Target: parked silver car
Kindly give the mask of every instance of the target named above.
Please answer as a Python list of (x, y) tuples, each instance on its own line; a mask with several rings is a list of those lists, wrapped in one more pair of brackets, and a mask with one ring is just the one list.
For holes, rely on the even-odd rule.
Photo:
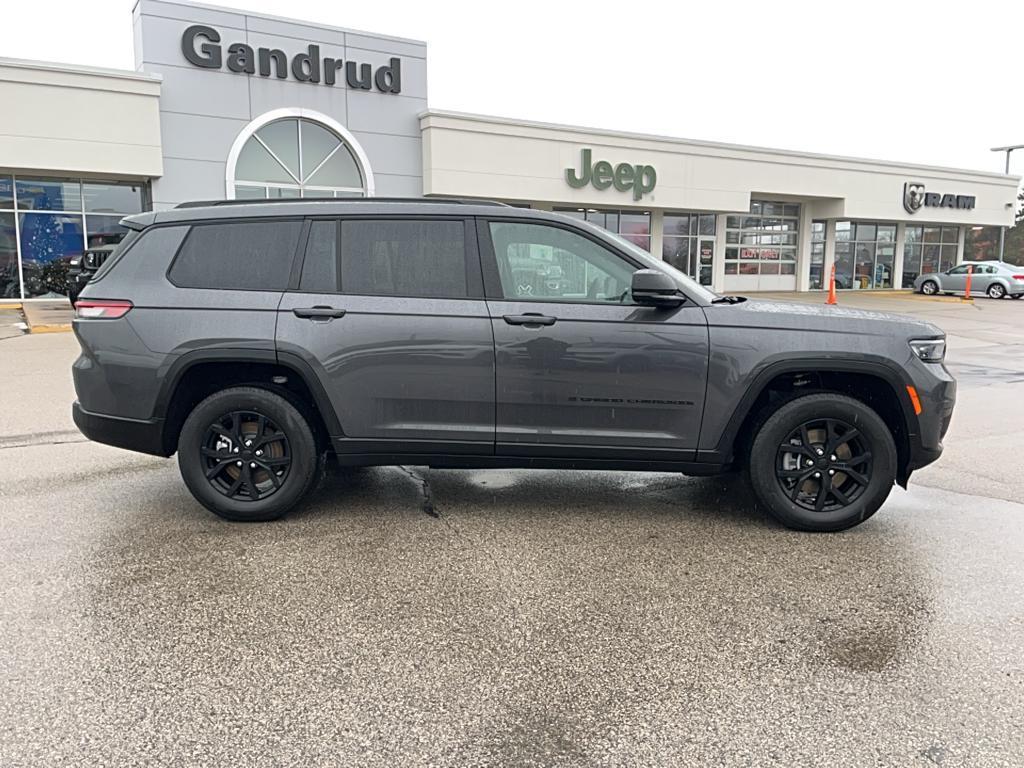
[(986, 295), (991, 298), (1000, 299), (1006, 296), (1018, 299), (1024, 294), (1024, 267), (1017, 266), (997, 261), (983, 261), (979, 262), (964, 262), (944, 272), (922, 274), (914, 281), (913, 290), (927, 295), (946, 294), (965, 294), (969, 266), (974, 267), (971, 279), (971, 295)]

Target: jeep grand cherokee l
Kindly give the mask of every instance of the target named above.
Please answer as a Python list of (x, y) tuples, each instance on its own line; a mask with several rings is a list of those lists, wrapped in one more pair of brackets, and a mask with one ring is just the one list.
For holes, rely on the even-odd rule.
[(413, 464), (452, 468), (510, 467), (671, 471), (700, 476), (745, 468), (758, 499), (783, 524), (805, 530), (837, 531), (874, 515), (896, 482), (905, 486), (913, 471), (937, 459), (953, 407), (956, 384), (943, 366), (945, 335), (929, 323), (859, 311), (719, 296), (614, 234), (559, 214), (454, 200), (379, 200), (195, 203), (125, 218), (130, 234), (81, 293), (74, 328), (82, 349), (73, 369), (78, 398), (72, 410), (80, 430), (92, 440), (161, 456), (177, 455), (183, 480), (199, 502), (223, 518), (247, 521), (276, 519), (302, 500), (313, 483), (321, 457), (332, 452), (343, 466)]

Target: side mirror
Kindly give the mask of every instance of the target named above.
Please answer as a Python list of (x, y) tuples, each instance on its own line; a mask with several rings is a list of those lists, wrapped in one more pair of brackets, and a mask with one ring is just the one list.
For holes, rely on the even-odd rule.
[(657, 270), (647, 269), (642, 269), (633, 273), (631, 283), (631, 294), (634, 302), (640, 305), (663, 307), (679, 307), (685, 300), (674, 280), (668, 275)]

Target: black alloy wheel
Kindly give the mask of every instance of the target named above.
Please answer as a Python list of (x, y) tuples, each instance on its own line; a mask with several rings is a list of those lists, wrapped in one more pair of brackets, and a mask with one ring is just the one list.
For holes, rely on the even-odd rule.
[(898, 461), (893, 433), (877, 412), (864, 401), (840, 393), (823, 391), (795, 396), (785, 402), (767, 405), (750, 445), (747, 468), (754, 493), (767, 512), (784, 525), (798, 530), (827, 532), (844, 530), (867, 520), (881, 507), (895, 483)]
[(281, 517), (305, 497), (315, 482), (320, 450), (310, 424), (314, 417), (311, 408), (289, 395), (254, 386), (237, 386), (214, 393), (195, 406), (185, 421), (178, 439), (178, 462), (183, 479), (196, 500), (219, 516), (229, 520), (251, 522), (272, 520)]
[(262, 414), (250, 411), (232, 411), (216, 419), (208, 427), (204, 441), (200, 447), (201, 461), (206, 478), (217, 491), (230, 498), (242, 501), (258, 501), (268, 497), (280, 489), (287, 478), (292, 460), (287, 436), (274, 422)]
[(872, 468), (872, 455), (864, 436), (852, 425), (837, 419), (816, 419), (802, 424), (791, 432), (779, 447), (776, 466), (776, 476), (783, 491), (792, 502), (807, 510), (815, 512), (831, 512), (854, 503), (869, 488)]

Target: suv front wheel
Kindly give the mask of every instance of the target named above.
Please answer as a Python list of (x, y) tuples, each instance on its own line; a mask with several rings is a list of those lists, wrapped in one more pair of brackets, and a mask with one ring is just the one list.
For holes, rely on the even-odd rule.
[(186, 419), (179, 438), (178, 459), (181, 475), (192, 494), (205, 507), (224, 519), (253, 522), (272, 520), (283, 515), (304, 497), (314, 481), (317, 462), (317, 450), (313, 432), (305, 418), (288, 400), (272, 392), (254, 387), (235, 387), (211, 395), (197, 405)]
[(896, 449), (891, 433), (876, 412), (858, 400), (838, 394), (822, 393), (803, 396), (785, 403), (763, 423), (752, 443), (749, 464), (750, 479), (755, 493), (773, 517), (788, 527), (808, 531), (839, 531), (856, 525), (872, 516), (885, 501), (894, 483), (897, 465)]

